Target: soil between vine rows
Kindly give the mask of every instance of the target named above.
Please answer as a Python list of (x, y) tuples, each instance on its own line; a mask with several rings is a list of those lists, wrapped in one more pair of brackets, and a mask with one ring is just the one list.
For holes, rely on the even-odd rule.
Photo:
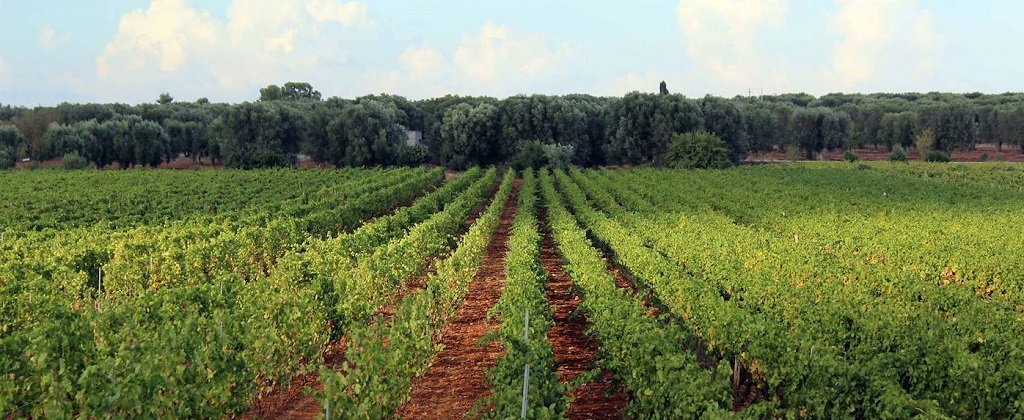
[[(323, 387), (318, 372), (311, 372), (306, 374), (294, 377), (284, 389), (277, 388), (259, 396), (249, 409), (239, 417), (243, 419), (314, 419), (323, 414), (323, 409), (313, 396), (305, 392), (306, 386), (315, 391), (322, 391)], [(435, 272), (434, 261), (430, 261), (427, 268), (414, 279), (409, 282), (393, 301), (380, 308), (378, 314), (389, 319), (393, 313), (394, 304), (407, 294), (423, 288), (428, 275)], [(324, 366), (339, 371), (345, 362), (346, 336), (329, 344), (324, 355)], [(472, 226), (489, 204), (489, 199), (472, 210), (463, 225)], [(490, 192), (491, 200), (495, 196), (500, 184), (496, 183)], [(409, 205), (424, 194), (421, 194), (405, 205)], [(387, 214), (391, 214), (398, 208), (389, 210)]]
[[(548, 334), (548, 338), (553, 350), (561, 383), (569, 383), (593, 368), (598, 354), (598, 344), (596, 338), (585, 333), (588, 323), (584, 315), (577, 312), (581, 297), (573, 290), (571, 277), (563, 270), (561, 257), (546, 224), (542, 230), (541, 262), (549, 277), (547, 297), (554, 310), (554, 324)], [(622, 418), (628, 401), (628, 395), (620, 389), (612, 390), (612, 375), (608, 372), (602, 372), (596, 379), (579, 387), (570, 396), (574, 398), (567, 410), (566, 417), (570, 419), (613, 419)], [(546, 223), (546, 213), (542, 209), (540, 213), (542, 223)]]
[(516, 210), (516, 198), (522, 181), (518, 180), (513, 185), (512, 193), (500, 217), (499, 226), (488, 244), (482, 265), (471, 283), (468, 295), (445, 330), (442, 339), (443, 348), (424, 375), (414, 380), (410, 401), (398, 409), (399, 417), (411, 419), (462, 419), (473, 409), (474, 405), (489, 392), (484, 372), (495, 364), (501, 353), (501, 346), (496, 340), (484, 346), (478, 345), (482, 337), (498, 328), (498, 320), (487, 320), (487, 314), (500, 298), (505, 284), (505, 258), (507, 250), (507, 241)]

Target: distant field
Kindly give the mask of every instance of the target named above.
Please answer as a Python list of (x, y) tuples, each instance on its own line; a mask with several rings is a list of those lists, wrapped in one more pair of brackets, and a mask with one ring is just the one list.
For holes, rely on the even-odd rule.
[(1024, 247), (1015, 227), (1024, 217), (1024, 167), (1009, 164), (829, 163), (746, 166), (720, 171), (678, 171), (661, 169), (520, 171), (475, 168), (452, 177), (437, 169), (260, 170), (254, 171), (0, 171), (0, 393), (0, 417), (314, 418), (457, 417), (472, 412), (495, 418), (520, 417), (525, 369), (529, 364), (528, 417), (607, 418), (612, 417), (903, 418), (921, 415), (958, 418), (1010, 418), (1024, 414)]

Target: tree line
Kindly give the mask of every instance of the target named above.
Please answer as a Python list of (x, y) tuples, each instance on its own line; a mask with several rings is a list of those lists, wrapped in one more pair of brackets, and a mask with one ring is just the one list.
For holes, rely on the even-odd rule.
[[(749, 153), (782, 150), (798, 151), (811, 160), (824, 151), (866, 147), (914, 147), (915, 139), (926, 132), (935, 151), (969, 150), (982, 143), (1024, 148), (1024, 93), (991, 95), (977, 93), (831, 94), (820, 97), (804, 94), (692, 98), (670, 93), (662, 82), (658, 93), (633, 92), (621, 97), (601, 97), (579, 94), (559, 96), (535, 95), (504, 98), (449, 96), (413, 101), (396, 95), (373, 95), (351, 99), (325, 98), (308, 83), (288, 83), (261, 88), (259, 100), (237, 104), (212, 103), (204, 98), (194, 102), (177, 102), (165, 92), (153, 104), (69, 104), (31, 108), (0, 106), (0, 167), (11, 166), (16, 159), (46, 160), (66, 156), (79, 157), (101, 168), (116, 163), (121, 167), (154, 166), (185, 156), (197, 162), (203, 159), (235, 168), (291, 166), (301, 154), (316, 162), (342, 166), (376, 166), (434, 164), (460, 169), (475, 165), (506, 163), (522, 166), (555, 165), (661, 165), (675, 134), (708, 132), (722, 139), (731, 163), (741, 163)], [(409, 132), (421, 132), (422, 142), (407, 143)]]

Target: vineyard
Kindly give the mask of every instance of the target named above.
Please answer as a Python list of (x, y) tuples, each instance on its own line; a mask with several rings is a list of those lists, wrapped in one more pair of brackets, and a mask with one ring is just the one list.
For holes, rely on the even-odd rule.
[(0, 396), (0, 418), (547, 418), (1018, 418), (1024, 415), (1024, 244), (1014, 226), (1024, 217), (1024, 169), (1012, 164), (835, 163), (746, 166), (730, 170), (601, 169), (525, 170), (474, 168), (454, 175), (437, 168), (217, 171), (0, 171)]

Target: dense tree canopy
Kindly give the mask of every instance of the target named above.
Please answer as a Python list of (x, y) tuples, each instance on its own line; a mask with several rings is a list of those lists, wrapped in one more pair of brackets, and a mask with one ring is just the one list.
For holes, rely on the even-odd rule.
[[(48, 159), (76, 153), (101, 168), (116, 162), (122, 167), (153, 165), (181, 157), (197, 162), (210, 160), (241, 168), (294, 165), (300, 157), (340, 166), (402, 165), (424, 162), (459, 167), (516, 161), (526, 166), (554, 159), (584, 166), (661, 164), (674, 135), (704, 130), (722, 139), (732, 164), (744, 160), (749, 153), (796, 149), (811, 160), (824, 151), (859, 147), (914, 148), (922, 133), (930, 132), (934, 149), (944, 152), (971, 149), (978, 143), (1024, 147), (1024, 94), (1009, 93), (1001, 95), (932, 93), (829, 94), (818, 98), (804, 93), (726, 98), (707, 96), (698, 100), (670, 93), (663, 83), (656, 93), (634, 92), (621, 97), (522, 95), (505, 98), (447, 96), (415, 101), (396, 95), (373, 95), (350, 99), (325, 98), (308, 83), (291, 82), (261, 89), (258, 102), (230, 105), (201, 100), (177, 103), (169, 94), (162, 94), (156, 104), (63, 104), (53, 107), (22, 108), (0, 105), (0, 122), (15, 127), (20, 139), (15, 146), (4, 146), (13, 158)], [(409, 137), (417, 144), (405, 145)]]

